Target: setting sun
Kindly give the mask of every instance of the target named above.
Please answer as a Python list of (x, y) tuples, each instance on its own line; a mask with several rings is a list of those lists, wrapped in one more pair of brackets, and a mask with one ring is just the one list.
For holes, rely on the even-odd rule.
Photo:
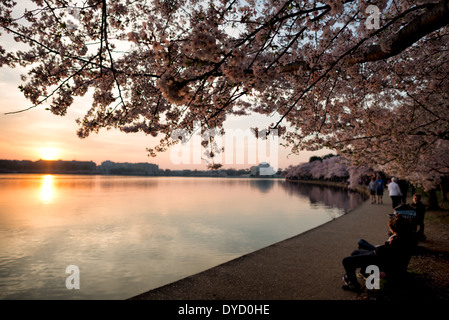
[(39, 150), (40, 154), (40, 158), (43, 160), (56, 160), (59, 155), (59, 150), (55, 148), (47, 147)]

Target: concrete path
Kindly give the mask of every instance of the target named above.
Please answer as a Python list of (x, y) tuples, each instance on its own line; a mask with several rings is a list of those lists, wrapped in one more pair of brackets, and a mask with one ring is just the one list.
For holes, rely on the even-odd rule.
[(357, 248), (357, 240), (363, 238), (374, 244), (383, 244), (388, 237), (388, 214), (393, 212), (390, 199), (387, 194), (383, 196), (384, 204), (371, 204), (370, 200), (343, 216), (323, 225), (299, 235), (243, 256), (226, 263), (164, 286), (141, 294), (131, 298), (143, 300), (324, 300), (356, 300), (356, 294), (341, 289), (344, 272), (341, 260)]

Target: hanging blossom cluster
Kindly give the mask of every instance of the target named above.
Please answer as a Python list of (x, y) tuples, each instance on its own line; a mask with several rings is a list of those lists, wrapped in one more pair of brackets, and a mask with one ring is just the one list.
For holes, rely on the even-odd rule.
[[(80, 137), (84, 138), (105, 128), (116, 128), (127, 133), (138, 132), (161, 137), (159, 144), (148, 149), (151, 156), (168, 149), (174, 142), (170, 134), (177, 129), (194, 131), (194, 123), (201, 123), (201, 130), (221, 128), (228, 116), (258, 113), (271, 117), (274, 121), (266, 130), (277, 129), (286, 146), (296, 153), (325, 147), (335, 150), (358, 165), (374, 166), (388, 173), (432, 187), (449, 174), (449, 78), (447, 74), (449, 58), (448, 0), (359, 0), (305, 1), (291, 0), (231, 1), (165, 0), (143, 1), (121, 0), (88, 0), (79, 4), (75, 1), (29, 0), (29, 5), (23, 13), (12, 0), (5, 0), (0, 3), (0, 32), (2, 38), (28, 45), (28, 49), (9, 51), (7, 46), (0, 45), (0, 66), (22, 66), (28, 68), (20, 88), (33, 107), (44, 107), (61, 116), (74, 104), (74, 98), (87, 95), (92, 98), (91, 108), (78, 120)], [(370, 5), (379, 9), (378, 28), (367, 28), (367, 19), (374, 19), (367, 10)]]

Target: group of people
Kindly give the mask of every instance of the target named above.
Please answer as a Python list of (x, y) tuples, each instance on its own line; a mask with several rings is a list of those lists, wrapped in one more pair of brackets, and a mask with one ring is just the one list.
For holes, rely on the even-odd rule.
[(397, 207), (401, 204), (406, 202), (406, 198), (408, 189), (408, 183), (404, 180), (400, 180), (394, 176), (386, 186), (380, 174), (376, 174), (378, 175), (371, 177), (368, 187), (370, 193), (371, 203), (374, 204), (376, 203), (381, 204), (383, 203), (383, 196), (385, 188), (387, 188), (391, 199), (393, 208)]
[(383, 180), (379, 174), (377, 174), (376, 177), (372, 177), (370, 183), (369, 181), (368, 187), (370, 191), (371, 202), (372, 204), (376, 203), (381, 204), (383, 203), (383, 195), (385, 187)]
[[(406, 204), (408, 186), (406, 181), (400, 180), (396, 177), (392, 177), (387, 186), (392, 203), (393, 210), (402, 204)], [(416, 228), (418, 238), (421, 242), (425, 240), (424, 231), (424, 217), (426, 209), (425, 205), (421, 201), (421, 196), (413, 192), (412, 197), (412, 202), (411, 207), (416, 211), (416, 217), (414, 221)], [(382, 203), (382, 199), (385, 186), (381, 177), (378, 173), (376, 177), (372, 177), (368, 187), (370, 191), (371, 199), (371, 203)]]
[[(368, 274), (365, 274), (366, 267), (370, 265), (375, 265), (389, 278), (396, 278), (405, 273), (413, 251), (419, 241), (425, 241), (424, 228), (424, 217), (426, 209), (425, 205), (421, 201), (421, 196), (414, 193), (412, 196), (413, 202), (410, 206), (417, 215), (413, 218), (408, 218), (404, 216), (395, 210), (395, 214), (393, 214), (388, 223), (390, 237), (384, 244), (375, 246), (362, 239), (358, 240), (358, 249), (352, 252), (350, 256), (344, 258), (342, 262), (346, 273), (343, 279), (344, 281), (343, 289), (350, 290), (360, 290), (360, 285), (357, 280), (356, 271), (360, 267), (360, 275), (366, 278)], [(407, 191), (400, 187), (397, 178), (392, 178), (387, 187), (392, 201), (393, 209), (398, 208), (398, 211), (401, 205), (406, 203), (406, 199)], [(368, 187), (370, 191), (371, 199), (371, 203), (382, 203), (382, 197), (385, 186), (381, 177), (379, 175), (372, 177)]]

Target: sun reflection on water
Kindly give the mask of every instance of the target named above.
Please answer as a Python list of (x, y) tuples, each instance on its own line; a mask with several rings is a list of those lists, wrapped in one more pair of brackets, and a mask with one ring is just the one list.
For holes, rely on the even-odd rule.
[(51, 175), (47, 175), (43, 176), (42, 181), (40, 192), (40, 196), (44, 204), (49, 204), (53, 198), (55, 193), (54, 191), (53, 180), (53, 176)]
[[(237, 178), (145, 177), (39, 175), (0, 175), (0, 300), (25, 299), (124, 299), (199, 272), (311, 229), (336, 217), (334, 211), (329, 215), (325, 208), (334, 204), (339, 205), (349, 200), (347, 190), (314, 188), (280, 180), (269, 180)], [(67, 290), (64, 282), (69, 274), (64, 274), (65, 268), (73, 263), (81, 268), (81, 291)]]

